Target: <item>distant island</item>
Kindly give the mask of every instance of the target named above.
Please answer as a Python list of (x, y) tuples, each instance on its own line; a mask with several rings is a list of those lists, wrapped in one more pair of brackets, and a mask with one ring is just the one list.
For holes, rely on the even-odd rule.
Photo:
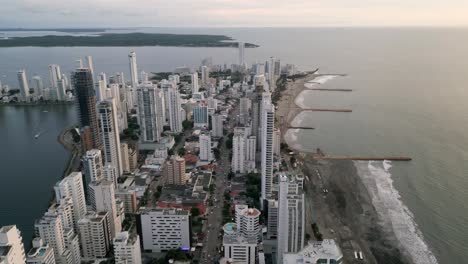
[(79, 33), (100, 32), (104, 32), (108, 30), (109, 29), (103, 28), (0, 28), (0, 32), (23, 32), (27, 31), (34, 32), (43, 32), (52, 31), (56, 32), (73, 33)]
[[(42, 47), (100, 47), (107, 46), (117, 47), (140, 46), (169, 46), (192, 47), (237, 47), (237, 42), (233, 42), (232, 38), (222, 35), (202, 35), (180, 34), (141, 33), (104, 33), (104, 34), (89, 36), (60, 36), (54, 35), (23, 37), (16, 37), (4, 39), (0, 39), (0, 47), (25, 47), (29, 46)], [(258, 47), (257, 45), (249, 43), (245, 43), (245, 47), (249, 48)]]

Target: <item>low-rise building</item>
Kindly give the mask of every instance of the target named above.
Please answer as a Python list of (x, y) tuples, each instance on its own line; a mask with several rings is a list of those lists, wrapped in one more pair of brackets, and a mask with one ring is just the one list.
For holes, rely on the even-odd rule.
[(173, 249), (189, 250), (191, 245), (191, 235), (190, 212), (185, 210), (169, 208), (165, 209), (158, 208), (154, 209), (147, 209), (143, 208), (141, 212), (137, 217), (137, 228), (143, 244), (143, 250), (148, 250), (154, 252), (164, 252)]
[(309, 263), (317, 263), (330, 264), (334, 263), (337, 264), (342, 263), (343, 255), (341, 250), (333, 239), (325, 239), (322, 241), (315, 241), (309, 242), (309, 244), (297, 253), (284, 253), (283, 258), (283, 264)]

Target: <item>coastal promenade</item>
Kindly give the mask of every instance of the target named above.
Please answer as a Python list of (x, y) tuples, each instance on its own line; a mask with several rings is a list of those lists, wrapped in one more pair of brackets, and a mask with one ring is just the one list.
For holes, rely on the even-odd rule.
[(81, 149), (80, 144), (74, 142), (73, 137), (72, 131), (76, 127), (72, 126), (64, 129), (62, 131), (59, 135), (57, 139), (60, 144), (66, 149), (70, 152), (70, 157), (68, 161), (64, 170), (63, 175), (62, 177), (66, 177), (69, 174), (74, 171), (78, 171), (80, 167), (80, 165)]

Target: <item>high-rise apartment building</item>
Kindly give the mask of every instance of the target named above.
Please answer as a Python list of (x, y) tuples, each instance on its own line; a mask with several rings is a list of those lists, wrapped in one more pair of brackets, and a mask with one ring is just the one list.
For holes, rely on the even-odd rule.
[(29, 101), (30, 95), (28, 80), (27, 80), (25, 68), (17, 72), (17, 76), (19, 84), (20, 94), (21, 98), (19, 99), (22, 101)]
[(275, 112), (274, 105), (268, 102), (263, 102), (262, 113), (262, 125), (261, 129), (262, 133), (261, 141), (262, 139), (261, 158), (261, 197), (263, 201), (271, 197), (273, 181), (273, 136), (274, 126)]
[(206, 86), (209, 82), (210, 68), (207, 66), (201, 66), (201, 71), (202, 79), (201, 77), (202, 86), (205, 87), (206, 87)]
[(56, 199), (58, 203), (64, 199), (70, 198), (73, 203), (73, 220), (75, 229), (76, 229), (78, 220), (86, 215), (86, 206), (84, 189), (81, 172), (72, 172), (72, 173), (58, 182), (56, 184), (54, 187)]
[(44, 243), (42, 239), (38, 237), (39, 238), (34, 238), (32, 242), (32, 247), (28, 253), (27, 256), (26, 263), (29, 264), (54, 264), (56, 263), (53, 251), (53, 248), (48, 245)]
[(99, 102), (97, 109), (100, 133), (99, 133), (101, 138), (100, 141), (103, 147), (103, 164), (110, 164), (116, 168), (117, 176), (121, 176), (123, 173), (121, 157), (120, 140), (118, 129), (117, 115), (116, 100), (113, 98)]
[(283, 259), (283, 253), (294, 253), (299, 251), (304, 247), (305, 227), (305, 209), (303, 187), (303, 176), (293, 174), (279, 173), (279, 183), (278, 206), (278, 246), (277, 251), (279, 263), (282, 263)]
[(153, 84), (149, 82), (145, 82), (138, 86), (137, 91), (138, 105), (137, 109), (138, 115), (138, 122), (140, 126), (141, 138), (143, 142), (157, 142), (160, 140), (163, 129), (164, 122), (163, 118), (164, 108), (163, 99), (164, 101), (163, 94)]
[(107, 212), (108, 216), (110, 235), (111, 239), (115, 238), (115, 234), (121, 231), (121, 219), (118, 214), (115, 196), (115, 190), (114, 183), (110, 181), (106, 180), (101, 180), (103, 181), (93, 182), (89, 184), (91, 206), (93, 211), (98, 212)]
[(181, 105), (180, 100), (180, 96), (179, 92), (175, 89), (168, 89), (167, 91), (167, 95), (168, 101), (165, 102), (168, 104), (169, 114), (169, 121), (170, 127), (172, 132), (177, 133), (183, 132), (182, 131), (182, 122), (180, 113)]
[(219, 114), (215, 114), (211, 116), (212, 120), (212, 124), (211, 135), (214, 137), (223, 137), (223, 116)]
[(195, 72), (190, 75), (191, 77), (192, 90), (192, 94), (197, 93), (198, 93), (199, 89), (198, 77), (198, 73), (196, 72)]
[(238, 46), (239, 58), (238, 62), (241, 66), (245, 64), (245, 43), (243, 42), (238, 42)]
[(115, 264), (138, 264), (142, 263), (141, 257), (140, 240), (138, 235), (129, 234), (129, 232), (122, 232), (117, 234), (113, 241), (114, 254), (115, 258)]
[(171, 156), (171, 158), (164, 163), (163, 172), (163, 176), (165, 180), (166, 184), (183, 185), (187, 184), (186, 183), (185, 163), (185, 159), (181, 157), (177, 156)]
[(193, 109), (193, 113), (194, 127), (201, 128), (207, 128), (209, 124), (208, 106), (200, 104)]
[(210, 161), (212, 160), (211, 145), (211, 138), (210, 134), (202, 133), (204, 134), (200, 134), (199, 139), (199, 155), (200, 161)]
[(235, 129), (234, 127), (233, 144), (231, 166), (232, 171), (236, 173), (244, 173), (245, 171), (245, 167), (246, 141), (245, 128), (241, 127), (236, 127)]
[(21, 264), (25, 263), (26, 259), (21, 233), (15, 225), (6, 226), (0, 227), (0, 263), (11, 264)]
[(96, 149), (93, 149), (86, 152), (82, 159), (83, 169), (85, 176), (86, 181), (84, 184), (86, 187), (90, 183), (94, 181), (98, 181), (102, 179), (103, 177), (103, 168), (102, 155), (100, 150)]
[(83, 257), (87, 259), (100, 258), (104, 258), (107, 254), (109, 252), (112, 239), (110, 235), (110, 230), (107, 212), (101, 212), (97, 213), (91, 212), (80, 220), (78, 224), (78, 230), (80, 235), (81, 241), (81, 245), (82, 253)]

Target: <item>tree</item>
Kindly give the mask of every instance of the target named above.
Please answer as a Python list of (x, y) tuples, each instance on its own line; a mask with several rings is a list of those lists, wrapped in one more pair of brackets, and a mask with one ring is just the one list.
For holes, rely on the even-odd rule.
[(178, 149), (178, 155), (180, 156), (184, 156), (186, 153), (186, 151), (184, 147), (182, 147)]
[(184, 120), (182, 123), (182, 125), (184, 130), (188, 130), (193, 128), (194, 124), (192, 121), (188, 120)]
[(221, 158), (221, 153), (219, 149), (218, 148), (214, 148), (213, 151), (215, 158), (216, 159), (220, 160), (219, 159)]
[(199, 216), (200, 214), (200, 212), (199, 208), (195, 207), (192, 207), (190, 211), (192, 216), (195, 217)]

